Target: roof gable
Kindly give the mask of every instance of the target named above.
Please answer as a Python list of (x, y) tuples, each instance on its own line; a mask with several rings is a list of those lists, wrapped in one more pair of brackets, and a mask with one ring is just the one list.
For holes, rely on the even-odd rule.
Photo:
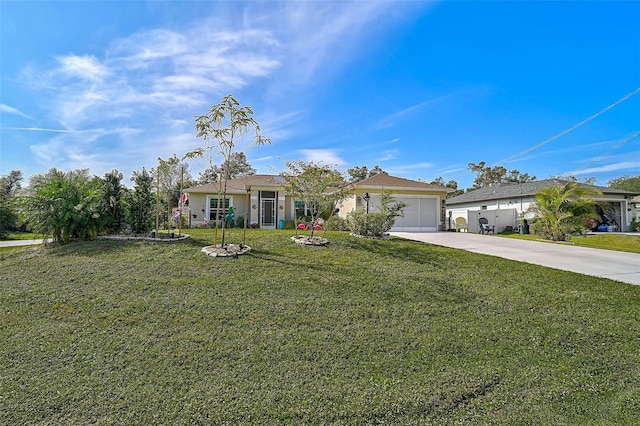
[(386, 173), (380, 173), (352, 184), (353, 187), (367, 188), (372, 187), (382, 187), (390, 189), (418, 189), (447, 192), (451, 192), (454, 190), (438, 185), (430, 184), (423, 182), (392, 176)]
[[(509, 198), (534, 196), (543, 189), (551, 186), (564, 185), (570, 181), (559, 179), (547, 179), (521, 183), (517, 183), (497, 184), (468, 192), (447, 200), (447, 205), (452, 205), (472, 202), (487, 201)], [(605, 194), (633, 195), (631, 192), (608, 187), (604, 187), (579, 183), (579, 185), (589, 187), (597, 190)]]

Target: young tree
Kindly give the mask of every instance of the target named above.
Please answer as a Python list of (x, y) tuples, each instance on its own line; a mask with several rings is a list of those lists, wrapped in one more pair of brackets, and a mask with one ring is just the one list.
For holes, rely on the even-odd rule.
[(535, 195), (535, 203), (530, 210), (538, 216), (532, 228), (535, 233), (553, 241), (565, 241), (574, 233), (579, 231), (585, 227), (585, 220), (589, 218), (596, 218), (594, 197), (602, 194), (590, 187), (574, 182), (568, 182), (564, 185), (558, 185), (545, 188)]
[(159, 172), (159, 177), (160, 191), (166, 193), (166, 201), (169, 207), (177, 207), (179, 203), (181, 184), (183, 184), (183, 188), (191, 185), (193, 179), (189, 170), (189, 164), (178, 158), (176, 154), (172, 154), (174, 155), (166, 160), (158, 158), (159, 165), (157, 169), (152, 169), (150, 173), (152, 176)]
[[(345, 198), (347, 193), (344, 187), (345, 182), (343, 176), (330, 165), (322, 165), (321, 163), (298, 161), (287, 161), (285, 164), (287, 170), (280, 173), (286, 183), (285, 188), (291, 193), (295, 200), (304, 202), (307, 211), (312, 225), (316, 224), (321, 215), (330, 209), (333, 210), (336, 203)], [(313, 237), (314, 231), (314, 226), (312, 226), (311, 237)]]
[[(251, 130), (255, 131), (253, 143), (248, 146), (271, 144), (271, 140), (261, 135), (261, 130), (259, 124), (253, 117), (253, 110), (248, 106), (243, 106), (231, 95), (226, 95), (219, 104), (211, 106), (206, 114), (195, 117), (195, 123), (196, 137), (203, 138), (204, 146), (186, 154), (184, 158), (194, 159), (199, 158), (204, 159), (207, 169), (213, 169), (215, 156), (220, 155), (224, 158), (221, 186), (223, 195), (226, 194), (227, 184), (228, 168), (232, 160), (232, 156), (236, 143)], [(222, 247), (225, 247), (225, 226), (222, 230)]]
[(152, 192), (153, 178), (144, 167), (141, 172), (133, 171), (131, 179), (134, 183), (134, 189), (129, 194), (129, 200), (128, 221), (131, 225), (134, 232), (139, 233), (145, 233), (150, 231), (153, 218), (153, 209), (154, 197)]
[(9, 230), (17, 228), (18, 222), (18, 216), (14, 201), (16, 193), (21, 187), (22, 175), (21, 171), (16, 170), (12, 170), (6, 175), (0, 177), (0, 236), (2, 236)]
[(20, 211), (36, 232), (51, 237), (57, 241), (68, 242), (72, 239), (94, 239), (104, 228), (100, 214), (100, 208), (101, 196), (100, 189), (95, 180), (91, 180), (87, 169), (64, 172), (53, 168), (44, 174), (34, 175), (30, 180), (30, 185), (20, 200)]
[(256, 169), (252, 167), (248, 161), (245, 153), (241, 152), (236, 152), (231, 154), (231, 157), (229, 161), (225, 161), (221, 166), (215, 165), (211, 168), (209, 168), (200, 173), (199, 184), (215, 183), (218, 182), (220, 174), (226, 171), (225, 179), (234, 179), (256, 174)]

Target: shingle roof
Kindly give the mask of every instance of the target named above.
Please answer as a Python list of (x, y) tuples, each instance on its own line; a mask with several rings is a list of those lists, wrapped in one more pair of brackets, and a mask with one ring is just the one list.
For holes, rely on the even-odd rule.
[[(429, 184), (423, 182), (391, 176), (385, 173), (381, 173), (352, 184), (352, 187), (367, 188), (408, 189), (424, 189), (436, 191), (452, 192), (452, 189), (437, 185)], [(246, 186), (263, 186), (281, 187), (285, 182), (281, 176), (275, 175), (256, 174), (227, 181), (227, 193), (246, 193)], [(185, 192), (196, 193), (215, 193), (219, 190), (217, 182), (184, 189)]]
[[(497, 184), (471, 191), (461, 195), (447, 199), (447, 205), (452, 205), (472, 202), (487, 201), (526, 196), (533, 196), (543, 189), (547, 187), (558, 185), (564, 185), (569, 181), (558, 179), (547, 179), (521, 183)], [(587, 186), (607, 194), (634, 195), (632, 192), (606, 187), (583, 184), (579, 184), (583, 186)]]
[[(256, 174), (234, 179), (227, 180), (227, 193), (246, 193), (246, 186), (281, 187), (284, 183), (284, 179), (278, 175), (272, 175)], [(201, 185), (185, 189), (184, 192), (199, 193), (215, 193), (219, 191), (218, 183), (208, 183), (210, 184)]]
[(378, 188), (382, 187), (392, 189), (425, 189), (439, 191), (451, 192), (454, 190), (438, 185), (430, 184), (423, 182), (402, 178), (389, 175), (385, 173), (380, 173), (378, 174), (352, 184), (355, 187), (367, 188), (371, 187)]

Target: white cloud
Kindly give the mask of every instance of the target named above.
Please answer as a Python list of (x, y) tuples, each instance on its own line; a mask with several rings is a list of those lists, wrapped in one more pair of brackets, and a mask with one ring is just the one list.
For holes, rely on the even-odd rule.
[(17, 109), (4, 104), (0, 104), (0, 112), (8, 113), (11, 114), (19, 116), (25, 118), (33, 118), (28, 115)]
[[(21, 80), (39, 91), (36, 98), (41, 100), (42, 116), (37, 119), (47, 125), (25, 129), (62, 133), (55, 138), (32, 144), (35, 158), (43, 164), (56, 163), (70, 168), (101, 167), (107, 171), (114, 167), (137, 170), (144, 164), (153, 166), (158, 156), (180, 155), (198, 145), (193, 129), (193, 116), (201, 113), (215, 99), (227, 94), (250, 88), (256, 100), (264, 104), (256, 118), (261, 124), (263, 134), (273, 139), (275, 145), (284, 145), (295, 136), (295, 126), (307, 113), (298, 93), (305, 93), (317, 84), (319, 73), (324, 78), (354, 58), (368, 41), (379, 36), (381, 27), (392, 24), (407, 8), (422, 7), (416, 3), (372, 2), (286, 2), (212, 3), (212, 15), (195, 21), (182, 22), (171, 28), (154, 28), (140, 31), (111, 42), (102, 54), (80, 54), (58, 55), (53, 67), (40, 69), (33, 65), (23, 68)], [(346, 164), (337, 150), (309, 150), (300, 151), (307, 159), (342, 166)], [(77, 137), (78, 132), (91, 131), (96, 128), (113, 129), (93, 138)], [(3, 104), (2, 111), (19, 115), (19, 111)], [(390, 149), (385, 156), (394, 155)]]
[(339, 167), (343, 166), (347, 164), (338, 154), (337, 150), (323, 149), (302, 149), (297, 151), (303, 156), (303, 160), (309, 162), (314, 161), (312, 162), (318, 163), (322, 162), (323, 164), (335, 166)]
[(432, 163), (424, 162), (420, 162), (420, 163), (400, 165), (395, 165), (388, 168), (387, 170), (390, 174), (397, 175), (401, 175), (399, 176), (415, 173), (416, 171), (420, 171), (425, 169), (429, 169), (433, 167)]
[(573, 174), (578, 175), (590, 175), (596, 173), (611, 172), (623, 170), (630, 170), (636, 172), (640, 169), (640, 161), (624, 161), (622, 162), (614, 163), (596, 167), (588, 168), (574, 172)]
[(374, 161), (387, 161), (396, 158), (399, 151), (396, 149), (392, 149), (390, 150), (386, 150), (381, 154), (383, 155)]

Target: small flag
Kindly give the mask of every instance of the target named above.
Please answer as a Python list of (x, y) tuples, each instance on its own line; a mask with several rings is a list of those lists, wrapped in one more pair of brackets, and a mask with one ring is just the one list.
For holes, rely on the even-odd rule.
[(184, 206), (188, 206), (189, 204), (188, 195), (187, 193), (183, 193), (182, 198), (182, 205)]

